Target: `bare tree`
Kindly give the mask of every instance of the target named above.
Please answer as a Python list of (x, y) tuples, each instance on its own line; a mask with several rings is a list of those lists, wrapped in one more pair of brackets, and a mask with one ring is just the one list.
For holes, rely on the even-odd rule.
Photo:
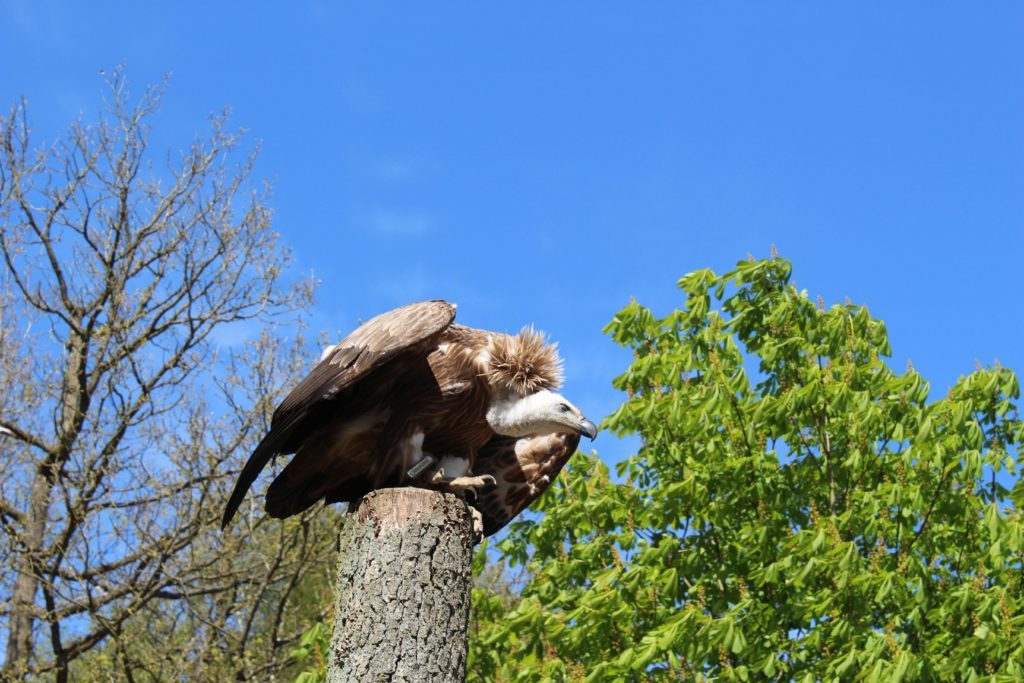
[[(109, 91), (97, 124), (75, 123), (57, 143), (33, 150), (24, 102), (0, 119), (0, 524), (0, 615), (7, 635), (2, 677), (15, 680), (52, 671), (62, 681), (98, 647), (128, 681), (139, 669), (168, 678), (186, 650), (196, 667), (225, 659), (240, 679), (280, 666), (280, 649), (290, 640), (287, 604), (331, 536), (307, 517), (288, 527), (267, 525), (255, 514), (228, 537), (213, 532), (233, 469), (262, 431), (285, 374), (294, 373), (304, 350), (300, 342), (287, 347), (267, 333), (244, 347), (223, 343), (228, 334), (260, 331), (272, 318), (307, 306), (313, 288), (309, 281), (284, 282), (289, 256), (272, 230), (267, 187), (251, 180), (256, 152), (246, 154), (223, 116), (212, 117), (210, 133), (179, 155), (151, 164), (148, 125), (164, 90), (156, 86), (132, 101), (120, 70), (108, 81)], [(136, 644), (162, 635), (150, 616), (161, 617), (170, 630), (189, 638), (176, 652), (143, 656)], [(268, 638), (267, 653), (253, 660), (245, 650), (256, 634)], [(261, 552), (247, 551), (242, 538), (262, 540)]]

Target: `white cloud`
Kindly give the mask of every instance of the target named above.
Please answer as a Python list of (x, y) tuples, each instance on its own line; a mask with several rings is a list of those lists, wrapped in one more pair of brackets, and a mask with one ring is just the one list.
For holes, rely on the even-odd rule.
[(370, 165), (369, 174), (373, 179), (389, 182), (397, 182), (417, 180), (436, 175), (443, 169), (440, 163), (420, 160), (398, 159), (383, 159)]
[(411, 162), (399, 160), (389, 160), (387, 161), (380, 161), (374, 164), (371, 169), (371, 175), (375, 178), (388, 181), (399, 181), (409, 179), (413, 177), (417, 174), (417, 167)]
[(406, 237), (426, 234), (434, 225), (432, 218), (425, 213), (412, 211), (376, 210), (368, 214), (367, 223), (371, 230), (381, 234)]
[(372, 114), (385, 110), (385, 104), (383, 100), (374, 90), (365, 79), (355, 74), (343, 75), (340, 87), (340, 93), (347, 108), (352, 111), (359, 114)]
[(231, 322), (217, 326), (211, 334), (211, 340), (219, 347), (231, 348), (240, 347), (248, 341), (257, 337), (264, 327), (264, 323), (257, 319), (250, 319)]
[(25, 35), (31, 36), (35, 40), (46, 40), (47, 44), (59, 46), (64, 44), (66, 33), (62, 14), (57, 9), (52, 2), (21, 0), (8, 0), (8, 2), (0, 3), (0, 7), (7, 10), (6, 14), (10, 17), (19, 32)]

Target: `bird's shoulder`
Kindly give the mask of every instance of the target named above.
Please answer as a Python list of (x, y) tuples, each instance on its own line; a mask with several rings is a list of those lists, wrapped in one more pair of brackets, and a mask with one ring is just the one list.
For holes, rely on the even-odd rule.
[(288, 394), (275, 411), (273, 422), (277, 423), (293, 413), (306, 410), (320, 402), (335, 397), (385, 364), (406, 353), (429, 351), (455, 318), (455, 306), (447, 301), (435, 300), (410, 304), (381, 314), (364, 323), (326, 353), (316, 367)]

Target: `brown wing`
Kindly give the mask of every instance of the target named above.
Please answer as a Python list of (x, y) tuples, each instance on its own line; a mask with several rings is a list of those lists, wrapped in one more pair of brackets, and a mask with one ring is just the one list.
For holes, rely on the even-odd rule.
[(476, 475), (490, 474), (496, 479), (496, 485), (489, 490), (480, 492), (474, 504), (483, 515), (484, 535), (490, 536), (503, 527), (545, 491), (577, 448), (581, 436), (573, 433), (558, 433), (545, 435), (519, 438), (496, 435), (478, 452), (473, 471)]
[(267, 488), (264, 507), (268, 515), (275, 518), (285, 518), (299, 513), (323, 499), (329, 502), (353, 502), (375, 488), (401, 485), (405, 473), (418, 459), (410, 461), (414, 454), (409, 447), (409, 438), (417, 431), (430, 432), (431, 412), (439, 403), (441, 392), (425, 354), (406, 354), (398, 361), (385, 365), (373, 374), (372, 378), (360, 383), (358, 391), (336, 402), (338, 409), (331, 412), (330, 424), (302, 438), (295, 455)]
[(429, 301), (408, 305), (377, 316), (359, 327), (341, 342), (291, 391), (274, 412), (270, 430), (257, 447), (241, 471), (224, 513), (222, 527), (229, 523), (249, 488), (270, 459), (276, 454), (294, 452), (300, 440), (318, 426), (331, 406), (329, 402), (353, 387), (372, 372), (403, 353), (426, 353), (455, 318), (455, 307), (446, 301)]
[(300, 384), (293, 389), (275, 411), (272, 424), (289, 419), (292, 413), (305, 411), (310, 403), (331, 398), (395, 356), (414, 347), (431, 347), (435, 337), (445, 330), (455, 318), (455, 307), (446, 301), (429, 301), (407, 305), (377, 316), (360, 326), (334, 348)]

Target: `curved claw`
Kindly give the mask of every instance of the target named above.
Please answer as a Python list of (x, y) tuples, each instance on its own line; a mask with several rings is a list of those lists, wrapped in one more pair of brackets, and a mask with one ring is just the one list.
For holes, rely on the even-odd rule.
[(442, 480), (442, 483), (449, 488), (457, 490), (472, 490), (479, 489), (496, 485), (496, 481), (494, 477), (490, 475), (483, 475), (479, 476), (465, 476)]
[(484, 526), (482, 513), (475, 507), (469, 505), (469, 509), (472, 516), (472, 529), (475, 543), (479, 543), (483, 539), (484, 531)]

